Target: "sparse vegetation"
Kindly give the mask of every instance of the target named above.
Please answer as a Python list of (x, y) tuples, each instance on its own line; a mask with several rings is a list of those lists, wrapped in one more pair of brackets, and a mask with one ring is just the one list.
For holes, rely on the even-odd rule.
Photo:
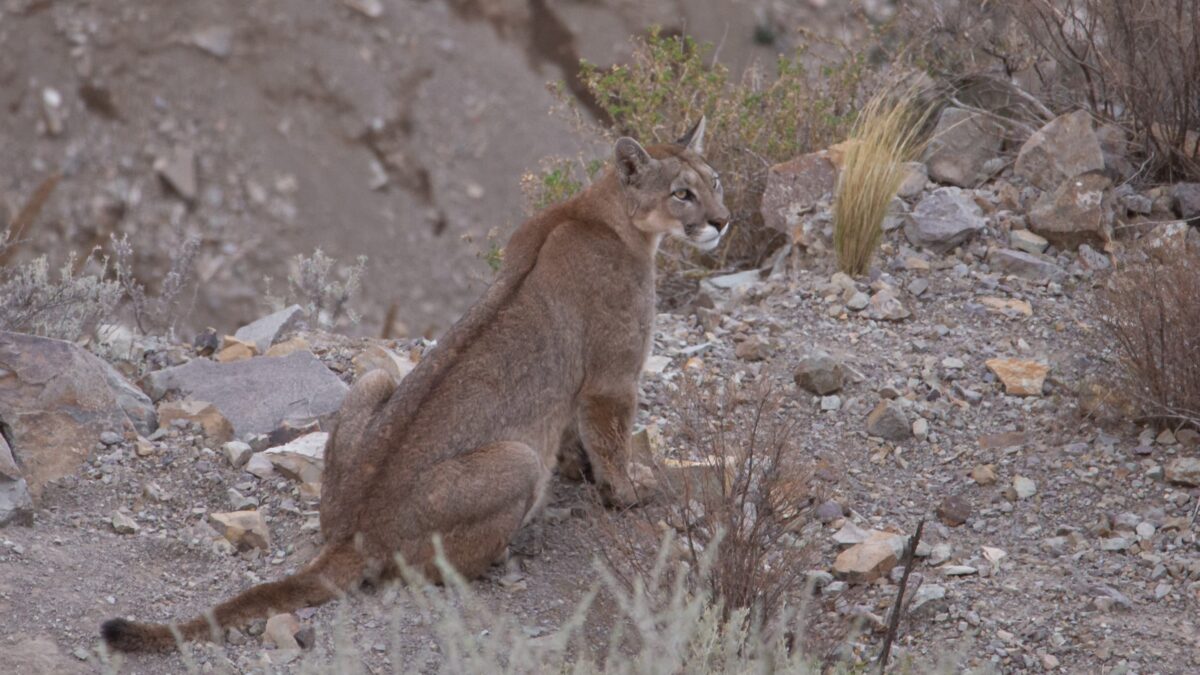
[(108, 278), (110, 269), (108, 258), (100, 257), (94, 251), (82, 260), (72, 252), (58, 271), (56, 279), (46, 256), (40, 256), (24, 264), (0, 269), (0, 330), (15, 331), (68, 340), (75, 340), (93, 331), (101, 321), (111, 316), (124, 294), (120, 283)]
[(111, 240), (115, 257), (114, 266), (116, 278), (129, 302), (129, 306), (138, 330), (145, 334), (150, 330), (164, 329), (174, 338), (184, 306), (182, 292), (188, 285), (200, 247), (200, 240), (195, 237), (187, 237), (180, 247), (170, 254), (168, 270), (161, 283), (157, 295), (152, 298), (147, 298), (145, 286), (133, 275), (133, 248), (127, 234), (119, 239), (114, 235)]
[(890, 204), (905, 176), (904, 162), (915, 158), (921, 146), (921, 130), (927, 113), (919, 110), (914, 93), (910, 91), (895, 98), (882, 94), (875, 96), (862, 111), (850, 136), (833, 203), (834, 242), (839, 268), (848, 274), (857, 276), (866, 273), (883, 233), (882, 224)]
[(731, 230), (718, 254), (722, 260), (750, 264), (759, 263), (781, 240), (781, 235), (763, 227), (759, 210), (767, 170), (771, 165), (842, 140), (854, 124), (856, 107), (869, 83), (866, 48), (842, 49), (842, 57), (812, 71), (805, 59), (806, 49), (780, 58), (773, 74), (755, 67), (736, 80), (725, 66), (711, 58), (714, 47), (686, 37), (668, 36), (654, 29), (646, 39), (636, 41), (631, 62), (604, 70), (585, 62), (580, 74), (588, 88), (615, 123), (611, 133), (630, 135), (646, 143), (672, 142), (701, 115), (707, 116), (706, 157), (721, 173), (732, 218)]
[(1115, 274), (1100, 297), (1103, 320), (1118, 359), (1117, 382), (1121, 394), (1137, 405), (1147, 419), (1175, 429), (1187, 424), (1200, 428), (1200, 334), (1195, 329), (1200, 323), (1200, 253), (1182, 253), (1167, 263), (1150, 261)]
[(354, 265), (348, 266), (341, 265), (318, 248), (312, 256), (298, 255), (293, 258), (292, 270), (288, 274), (288, 290), (283, 297), (271, 295), (271, 278), (265, 279), (267, 301), (278, 310), (292, 302), (299, 303), (322, 328), (331, 329), (343, 318), (354, 324), (359, 321), (359, 316), (349, 304), (360, 288), (367, 261), (366, 256), (359, 256)]

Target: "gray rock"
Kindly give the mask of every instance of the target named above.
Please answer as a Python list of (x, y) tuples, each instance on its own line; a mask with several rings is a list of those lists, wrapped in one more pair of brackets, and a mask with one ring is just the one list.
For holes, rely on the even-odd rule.
[(802, 358), (794, 374), (794, 382), (800, 387), (815, 394), (823, 396), (835, 393), (842, 388), (844, 381), (844, 368), (841, 362), (826, 352), (818, 350), (810, 353)]
[(929, 180), (929, 173), (926, 165), (921, 162), (912, 161), (904, 163), (905, 174), (897, 193), (898, 196), (905, 199), (910, 199), (920, 195), (926, 186)]
[(1087, 112), (1081, 110), (1060, 116), (1032, 135), (1020, 149), (1014, 168), (1014, 173), (1044, 191), (1054, 190), (1065, 181), (1086, 172), (1102, 170), (1105, 165), (1100, 143)]
[(1042, 283), (1061, 280), (1065, 275), (1065, 271), (1048, 258), (1008, 249), (994, 249), (988, 254), (987, 261), (994, 271), (1015, 276), (1031, 281)]
[(112, 431), (106, 431), (101, 433), (99, 439), (101, 443), (107, 446), (119, 445), (123, 440), (122, 435)]
[(893, 401), (886, 400), (880, 402), (868, 416), (867, 421), (867, 431), (870, 435), (879, 437), (889, 441), (898, 442), (909, 439), (912, 433), (911, 425), (906, 414), (899, 404)]
[(143, 379), (142, 384), (152, 398), (159, 399), (171, 391), (192, 399), (210, 402), (230, 422), (237, 437), (260, 433), (270, 434), (286, 422), (299, 426), (311, 421), (329, 417), (338, 410), (347, 390), (344, 383), (309, 352), (296, 352), (285, 357), (271, 358), (255, 358), (224, 364), (205, 359), (197, 359), (184, 365), (153, 372)]
[(154, 163), (154, 169), (162, 181), (187, 202), (193, 202), (197, 195), (198, 185), (195, 153), (189, 148), (181, 146), (176, 148), (168, 154), (159, 156)]
[(1025, 500), (1036, 494), (1037, 488), (1036, 484), (1033, 480), (1026, 477), (1018, 475), (1013, 478), (1012, 483), (1012, 487), (1017, 499)]
[(133, 431), (133, 424), (121, 407), (109, 383), (106, 363), (74, 343), (53, 339), (0, 331), (0, 419), (5, 425), (12, 453), (33, 498), (37, 499), (46, 483), (73, 473), (87, 459), (104, 431)]
[(22, 477), (5, 439), (0, 435), (0, 527), (10, 524), (32, 525), (33, 506), (27, 483)]
[(864, 315), (869, 319), (880, 321), (901, 321), (912, 315), (897, 295), (895, 291), (889, 288), (885, 288), (872, 295)]
[(823, 523), (828, 523), (844, 515), (844, 510), (841, 504), (836, 501), (828, 500), (818, 505), (815, 512), (816, 517)]
[(765, 225), (788, 235), (799, 222), (801, 216), (811, 211), (819, 202), (828, 201), (835, 188), (838, 171), (825, 152), (807, 154), (771, 167), (768, 171), (766, 186), (762, 197), (761, 210)]
[(153, 403), (146, 394), (131, 383), (109, 363), (99, 359), (107, 382), (116, 399), (118, 405), (133, 424), (138, 433), (143, 436), (150, 436), (157, 428), (157, 415)]
[(298, 305), (293, 305), (284, 309), (261, 318), (238, 329), (234, 335), (236, 339), (254, 344), (259, 354), (264, 354), (271, 345), (281, 336), (287, 332), (295, 329), (305, 317), (305, 311)]
[(231, 465), (235, 468), (239, 468), (245, 465), (254, 452), (251, 446), (247, 443), (235, 440), (223, 444), (222, 449)]
[(192, 32), (190, 39), (191, 44), (201, 50), (220, 59), (226, 59), (232, 52), (234, 33), (232, 27), (219, 25), (202, 28)]
[(999, 154), (1004, 138), (1004, 129), (984, 114), (951, 107), (943, 110), (925, 154), (929, 177), (938, 182), (969, 188), (976, 187), (988, 177), (985, 165)]
[(1065, 181), (1052, 192), (1044, 194), (1035, 204), (1029, 214), (1029, 229), (1060, 248), (1071, 249), (1084, 243), (1101, 244), (1111, 239), (1114, 212), (1111, 181), (1100, 173), (1091, 173), (1074, 177)]
[(974, 201), (968, 191), (953, 187), (944, 187), (932, 191), (919, 201), (905, 224), (904, 231), (906, 237), (911, 244), (938, 252), (944, 253), (967, 241), (985, 228), (986, 222), (981, 209)]
[(1024, 229), (1010, 231), (1009, 243), (1012, 248), (1032, 254), (1041, 254), (1049, 247), (1049, 241), (1039, 235)]
[(119, 511), (114, 511), (110, 518), (110, 522), (113, 530), (119, 534), (136, 534), (140, 529), (136, 522), (130, 516)]
[(939, 611), (945, 607), (945, 600), (947, 592), (946, 588), (942, 586), (934, 584), (922, 584), (913, 596), (909, 609), (910, 613), (916, 613), (924, 608), (926, 611), (933, 612)]
[(1171, 196), (1173, 208), (1178, 215), (1193, 226), (1200, 226), (1200, 183), (1178, 183), (1171, 188)]
[(1177, 457), (1167, 463), (1165, 469), (1165, 478), (1168, 482), (1191, 487), (1200, 486), (1200, 457)]

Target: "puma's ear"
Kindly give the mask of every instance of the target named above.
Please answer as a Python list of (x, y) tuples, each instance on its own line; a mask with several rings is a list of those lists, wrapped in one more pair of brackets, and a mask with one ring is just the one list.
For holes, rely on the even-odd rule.
[(636, 181), (642, 172), (643, 173), (653, 160), (640, 143), (630, 137), (621, 137), (616, 142), (614, 151), (617, 171), (622, 183), (630, 184)]
[(685, 135), (676, 141), (676, 144), (683, 146), (688, 150), (699, 155), (703, 155), (704, 149), (704, 137), (706, 125), (706, 117), (702, 116)]

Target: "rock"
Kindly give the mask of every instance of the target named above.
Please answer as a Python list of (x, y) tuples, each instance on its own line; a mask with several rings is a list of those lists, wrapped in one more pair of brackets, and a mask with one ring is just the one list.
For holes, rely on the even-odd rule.
[(885, 575), (895, 566), (903, 553), (908, 539), (904, 536), (888, 532), (872, 531), (866, 541), (854, 545), (839, 554), (835, 560), (833, 571), (835, 575), (852, 583), (868, 583)]
[(974, 567), (965, 565), (949, 565), (942, 568), (943, 574), (947, 576), (967, 576), (977, 574), (978, 570)]
[(1059, 281), (1065, 277), (1065, 271), (1047, 257), (1006, 249), (992, 248), (988, 255), (987, 260), (989, 264), (995, 271), (1019, 277), (1033, 282), (1044, 283), (1051, 281)]
[(950, 544), (946, 542), (941, 542), (933, 546), (928, 558), (927, 563), (931, 566), (940, 566), (949, 560), (953, 554), (953, 550)]
[(1102, 538), (1100, 542), (1100, 549), (1106, 551), (1123, 551), (1127, 549), (1132, 545), (1133, 541), (1126, 537), (1117, 536), (1115, 537)]
[(832, 500), (827, 500), (818, 505), (815, 511), (816, 517), (823, 523), (829, 523), (836, 519), (844, 516), (844, 510), (841, 504)]
[(41, 98), (42, 108), (42, 120), (46, 135), (53, 137), (60, 135), (64, 131), (67, 114), (67, 109), (63, 104), (63, 97), (57, 89), (48, 87), (43, 89)]
[(1004, 550), (997, 547), (986, 546), (982, 546), (981, 550), (985, 559), (992, 564), (993, 568), (998, 568), (1000, 561), (1009, 554)]
[(1071, 249), (1085, 243), (1100, 245), (1111, 239), (1115, 211), (1113, 205), (1111, 182), (1105, 175), (1091, 172), (1068, 179), (1052, 192), (1047, 192), (1034, 205), (1029, 213), (1029, 229), (1060, 248)]
[(1104, 159), (1099, 140), (1093, 128), (1091, 118), (1086, 111), (1081, 110), (1060, 116), (1029, 137), (1019, 150), (1013, 173), (1044, 191), (1053, 190), (1065, 181), (1086, 172), (1105, 169)]
[(929, 431), (929, 422), (923, 418), (917, 418), (912, 424), (912, 433), (914, 438), (919, 441), (923, 441), (928, 437)]
[(973, 468), (971, 473), (971, 477), (979, 486), (986, 486), (994, 484), (997, 480), (997, 477), (994, 465), (987, 464), (985, 465), (978, 465)]
[(166, 185), (187, 202), (195, 202), (198, 190), (198, 184), (196, 168), (196, 159), (194, 151), (184, 146), (178, 146), (169, 153), (158, 157), (154, 163), (154, 170)]
[(111, 525), (114, 531), (119, 534), (134, 534), (138, 532), (140, 528), (131, 517), (119, 511), (114, 511), (110, 519)]
[(959, 495), (951, 495), (942, 500), (937, 509), (937, 514), (940, 520), (949, 527), (957, 527), (965, 523), (971, 515), (973, 510), (968, 500)]
[(189, 40), (192, 45), (205, 52), (220, 59), (226, 59), (232, 52), (234, 33), (232, 27), (216, 25), (199, 29), (192, 32)]
[(116, 400), (117, 404), (130, 420), (138, 434), (149, 437), (157, 428), (158, 423), (156, 412), (153, 403), (146, 394), (132, 384), (115, 368), (107, 362), (97, 359), (99, 365), (104, 372), (106, 381)]
[(892, 288), (885, 288), (872, 295), (864, 315), (869, 319), (879, 321), (901, 321), (909, 317), (911, 314)]
[(143, 387), (152, 398), (158, 399), (170, 392), (210, 402), (232, 423), (235, 436), (240, 437), (256, 433), (269, 434), (279, 428), (285, 421), (300, 424), (329, 417), (338, 410), (347, 390), (346, 385), (311, 353), (299, 352), (280, 358), (257, 358), (223, 365), (206, 359), (197, 359), (183, 365), (151, 373), (142, 380)]
[(143, 437), (139, 436), (135, 442), (134, 448), (135, 454), (139, 457), (147, 457), (155, 453), (156, 449), (154, 443)]
[(409, 359), (398, 355), (392, 351), (378, 345), (371, 345), (353, 358), (352, 363), (356, 377), (361, 377), (372, 370), (381, 369), (388, 373), (394, 381), (399, 382), (418, 365)]
[(1149, 253), (1153, 258), (1163, 263), (1169, 263), (1177, 259), (1188, 249), (1188, 235), (1194, 231), (1192, 227), (1183, 222), (1162, 223), (1141, 240), (1141, 248)]
[(948, 106), (943, 110), (927, 147), (925, 156), (929, 177), (938, 182), (968, 188), (976, 187), (989, 177), (985, 165), (999, 155), (1005, 134), (1004, 129), (986, 115)]
[(196, 334), (192, 342), (193, 348), (199, 356), (210, 356), (220, 347), (221, 341), (220, 337), (215, 328), (209, 327)]
[(234, 436), (234, 428), (228, 419), (212, 404), (206, 401), (187, 399), (163, 403), (159, 408), (158, 413), (161, 424), (166, 425), (177, 419), (198, 423), (201, 427), (205, 436), (217, 443), (224, 443), (230, 441)]
[(896, 401), (885, 400), (880, 402), (867, 417), (867, 431), (870, 435), (879, 437), (889, 441), (898, 442), (904, 441), (911, 437), (911, 425), (905, 412)]
[(245, 471), (263, 480), (269, 479), (276, 476), (274, 466), (269, 459), (262, 454), (258, 453), (251, 456), (243, 467)]
[(719, 290), (733, 290), (758, 283), (761, 279), (761, 273), (757, 270), (746, 270), (746, 271), (723, 275), (709, 277), (702, 282), (702, 286), (709, 286)]
[(842, 388), (844, 381), (844, 367), (840, 360), (823, 351), (816, 350), (803, 357), (794, 373), (794, 380), (796, 385), (812, 393), (823, 396), (835, 393)]
[(1041, 254), (1049, 247), (1049, 241), (1037, 234), (1025, 229), (1018, 229), (1010, 232), (1009, 240), (1009, 244), (1012, 248), (1032, 254)]
[(4, 437), (0, 434), (0, 527), (10, 524), (32, 525), (33, 509), (32, 499), (27, 485)]
[(1167, 482), (1192, 487), (1200, 486), (1200, 457), (1177, 457), (1166, 463), (1164, 476)]
[(300, 646), (295, 636), (302, 628), (297, 618), (289, 613), (272, 615), (267, 621), (263, 635), (263, 642), (268, 645), (272, 645), (281, 650), (299, 650)]
[(101, 433), (99, 439), (102, 444), (106, 446), (112, 446), (120, 444), (124, 440), (122, 435), (112, 431), (106, 431)]
[(1013, 478), (1012, 483), (1012, 487), (1017, 499), (1023, 500), (1032, 497), (1037, 491), (1036, 483), (1027, 477), (1018, 475)]
[(222, 348), (216, 353), (215, 358), (218, 363), (231, 363), (252, 358), (259, 353), (254, 344), (240, 340), (233, 336), (225, 336), (222, 340)]
[(26, 485), (24, 489), (8, 488), (20, 492), (26, 490), (36, 501), (46, 483), (73, 473), (87, 458), (104, 431), (134, 431), (134, 426), (111, 385), (108, 364), (71, 342), (0, 331), (0, 420), (5, 426), (10, 451)]
[(927, 166), (921, 162), (912, 161), (903, 163), (904, 176), (896, 195), (904, 199), (911, 199), (921, 194), (928, 183), (929, 177)]
[(737, 358), (749, 361), (760, 361), (765, 359), (770, 355), (772, 351), (770, 343), (766, 340), (756, 335), (753, 335), (748, 338), (738, 343), (735, 347), (735, 355)]
[(300, 305), (293, 305), (261, 318), (238, 329), (233, 337), (243, 342), (253, 344), (259, 354), (263, 354), (283, 335), (298, 328), (307, 314)]
[(870, 296), (864, 292), (857, 290), (845, 304), (847, 309), (853, 311), (860, 311), (866, 308), (869, 304), (869, 300)]
[(209, 515), (209, 524), (213, 527), (228, 541), (240, 550), (246, 550), (253, 547), (267, 552), (270, 547), (270, 533), (265, 521), (259, 511), (252, 510), (221, 513), (213, 513)]
[(342, 0), (343, 4), (352, 9), (369, 18), (375, 19), (381, 17), (384, 12), (384, 6), (382, 0)]
[(766, 184), (761, 203), (761, 212), (766, 226), (790, 236), (804, 215), (810, 212), (821, 202), (828, 202), (836, 186), (838, 171), (825, 152), (807, 154), (771, 167), (768, 171)]
[(968, 191), (953, 187), (941, 187), (929, 193), (917, 203), (904, 227), (905, 236), (912, 245), (929, 249), (939, 253), (945, 253), (964, 243), (985, 229), (986, 223), (982, 210), (975, 202)]
[(250, 445), (244, 442), (235, 440), (227, 442), (222, 445), (222, 450), (233, 468), (242, 468), (246, 463), (254, 453)]
[(275, 344), (268, 348), (264, 355), (268, 357), (283, 357), (298, 352), (307, 352), (311, 350), (311, 346), (309, 342), (302, 337), (297, 336)]
[(1190, 225), (1194, 227), (1200, 227), (1200, 183), (1178, 183), (1171, 187), (1171, 197), (1173, 210)]
[(836, 395), (827, 396), (821, 397), (820, 404), (820, 409), (825, 412), (830, 412), (839, 410), (841, 408), (842, 402), (840, 397)]
[(982, 297), (978, 300), (985, 308), (992, 312), (1010, 317), (1027, 317), (1032, 316), (1032, 307), (1030, 303), (1024, 300), (993, 297)]
[(259, 506), (259, 499), (248, 497), (244, 495), (235, 488), (227, 488), (226, 494), (231, 507), (236, 511), (255, 509)]
[(262, 454), (279, 473), (291, 479), (304, 483), (321, 483), (324, 466), (324, 453), (329, 434), (324, 431), (308, 434), (282, 446), (267, 449)]
[(947, 592), (946, 588), (942, 586), (934, 584), (922, 584), (913, 595), (909, 608), (909, 613), (915, 613), (924, 608), (928, 608), (927, 611), (931, 612), (935, 612), (939, 611), (945, 607), (945, 599)]
[(837, 532), (832, 537), (835, 543), (844, 546), (848, 546), (865, 542), (871, 534), (848, 519)]
[(1033, 361), (1014, 359), (996, 358), (985, 361), (986, 367), (996, 375), (1002, 383), (1007, 394), (1017, 396), (1041, 396), (1045, 378), (1049, 370), (1047, 365)]

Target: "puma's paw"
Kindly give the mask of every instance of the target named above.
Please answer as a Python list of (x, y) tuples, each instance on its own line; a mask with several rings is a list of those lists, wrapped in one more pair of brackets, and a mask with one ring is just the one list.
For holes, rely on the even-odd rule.
[(610, 483), (600, 485), (600, 493), (607, 506), (618, 508), (630, 507), (651, 501), (658, 490), (658, 484), (651, 469), (642, 464), (633, 462), (629, 467), (626, 475), (617, 477)]

